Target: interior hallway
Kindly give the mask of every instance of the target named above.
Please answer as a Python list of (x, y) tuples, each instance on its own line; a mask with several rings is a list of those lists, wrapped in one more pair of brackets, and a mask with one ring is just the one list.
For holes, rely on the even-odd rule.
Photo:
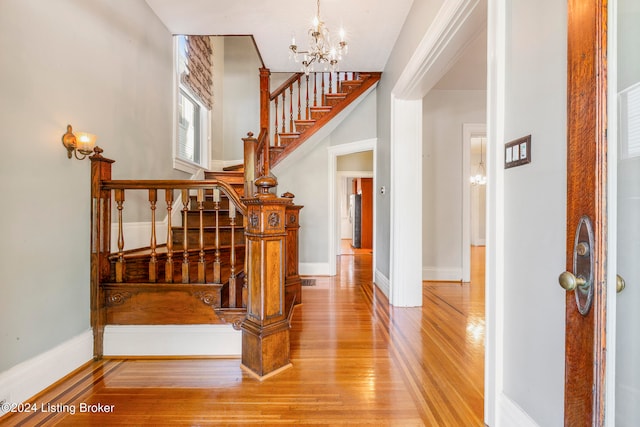
[[(474, 247), (472, 251), (472, 284), (424, 282), (422, 308), (393, 308), (371, 282), (372, 255), (340, 256), (337, 277), (316, 277), (316, 286), (303, 287), (303, 304), (296, 308), (291, 327), (291, 356), (293, 367), (262, 383), (242, 372), (239, 359), (103, 360), (89, 363), (63, 381), (30, 400), (39, 410), (35, 412), (16, 414), (0, 419), (0, 425), (102, 425), (172, 426), (179, 425), (314, 425), (483, 426), (484, 314), (484, 247)], [(110, 413), (80, 413), (81, 404), (113, 405)], [(60, 412), (44, 412), (52, 408), (61, 408)]]

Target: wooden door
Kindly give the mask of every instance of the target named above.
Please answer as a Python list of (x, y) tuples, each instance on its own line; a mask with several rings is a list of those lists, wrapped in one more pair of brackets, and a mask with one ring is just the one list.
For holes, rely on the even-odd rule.
[[(565, 426), (581, 426), (602, 425), (604, 421), (605, 384), (606, 264), (607, 226), (606, 216), (607, 133), (607, 0), (568, 0), (567, 127), (568, 137), (567, 168), (567, 233), (566, 238), (567, 258), (566, 271), (578, 276), (578, 280), (572, 282), (571, 275), (561, 275), (561, 281), (568, 290), (566, 297)], [(591, 261), (590, 273), (576, 272), (576, 261), (582, 271), (587, 260)], [(578, 308), (578, 300), (582, 301), (582, 314)], [(585, 310), (589, 297), (591, 292), (590, 306)], [(593, 232), (582, 234), (588, 227)], [(581, 284), (581, 278), (590, 283)], [(582, 223), (582, 231), (576, 232)], [(590, 284), (591, 291), (586, 291)]]
[(373, 178), (361, 178), (360, 181), (362, 195), (361, 214), (361, 248), (366, 249), (371, 249), (373, 246)]

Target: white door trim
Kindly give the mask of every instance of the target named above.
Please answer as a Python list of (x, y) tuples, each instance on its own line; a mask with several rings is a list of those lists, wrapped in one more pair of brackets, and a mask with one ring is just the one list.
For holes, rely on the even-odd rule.
[(503, 335), (504, 331), (504, 164), (503, 156), (505, 120), (506, 66), (506, 23), (507, 9), (506, 0), (488, 0), (487, 81), (487, 227), (485, 321), (485, 424), (492, 426), (499, 425), (499, 421), (502, 417), (501, 397), (504, 393), (503, 375), (504, 353)]
[(422, 146), (422, 100), (402, 100), (391, 96), (391, 156), (390, 223), (390, 254), (389, 301), (393, 306), (413, 307), (422, 305)]

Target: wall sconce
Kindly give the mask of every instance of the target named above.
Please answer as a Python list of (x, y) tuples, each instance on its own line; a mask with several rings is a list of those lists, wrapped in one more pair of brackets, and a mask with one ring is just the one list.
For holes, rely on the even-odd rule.
[[(93, 153), (95, 144), (97, 137), (96, 135), (84, 132), (72, 132), (72, 125), (67, 125), (67, 132), (62, 137), (62, 142), (67, 150), (68, 158), (71, 160), (72, 154), (79, 160), (83, 159), (89, 154)], [(83, 156), (81, 157), (78, 156), (78, 151)]]

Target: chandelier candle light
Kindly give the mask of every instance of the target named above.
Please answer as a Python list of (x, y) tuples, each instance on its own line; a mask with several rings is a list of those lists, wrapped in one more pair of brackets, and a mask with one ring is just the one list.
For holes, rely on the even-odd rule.
[(476, 169), (476, 173), (470, 177), (470, 181), (472, 185), (485, 185), (487, 181), (485, 167), (483, 159), (483, 148), (484, 138), (480, 138), (480, 160)]
[(299, 51), (295, 40), (295, 36), (292, 37), (291, 45), (289, 46), (290, 58), (297, 62), (299, 61), (299, 55), (302, 55), (302, 69), (307, 75), (313, 71), (314, 63), (325, 63), (325, 70), (330, 67), (331, 71), (337, 71), (338, 61), (342, 59), (342, 56), (347, 54), (348, 46), (345, 40), (345, 34), (344, 30), (340, 29), (340, 41), (337, 46), (331, 44), (329, 31), (320, 17), (320, 0), (317, 0), (317, 13), (313, 20), (312, 27), (308, 30), (309, 38), (309, 47), (307, 51)]

